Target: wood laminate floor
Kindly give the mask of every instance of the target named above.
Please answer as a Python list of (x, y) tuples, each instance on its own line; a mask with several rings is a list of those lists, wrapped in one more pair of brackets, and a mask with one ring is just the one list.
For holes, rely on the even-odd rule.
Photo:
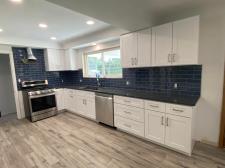
[(33, 123), (26, 120), (18, 120), (14, 119), (4, 120), (0, 120), (0, 168), (78, 168), (76, 167), (85, 168), (156, 168), (225, 168), (225, 152), (207, 145), (199, 143), (196, 146), (192, 157), (185, 156), (154, 144), (144, 141), (132, 136), (98, 124), (80, 117), (66, 112), (54, 117)]

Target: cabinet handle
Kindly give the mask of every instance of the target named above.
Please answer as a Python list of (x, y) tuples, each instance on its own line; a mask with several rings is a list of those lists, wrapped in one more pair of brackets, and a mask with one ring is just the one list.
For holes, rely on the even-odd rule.
[(131, 125), (125, 124), (123, 125), (126, 127), (131, 128)]
[(126, 100), (123, 101), (126, 103), (130, 103), (130, 101)]
[(172, 62), (176, 62), (175, 58), (176, 56), (176, 54), (174, 52), (172, 55)]
[(169, 124), (169, 118), (167, 116), (166, 121), (166, 125), (168, 128)]
[(131, 63), (133, 67), (134, 64), (134, 60), (135, 59), (131, 58)]
[(173, 111), (178, 112), (185, 112), (183, 110), (175, 109), (173, 109)]
[(154, 108), (159, 108), (159, 106), (155, 105), (149, 105)]
[(131, 114), (131, 112), (125, 111), (124, 112), (124, 113), (129, 114)]
[(171, 63), (171, 54), (168, 54), (168, 62)]
[(164, 117), (162, 115), (161, 120), (161, 125), (164, 125)]
[(135, 65), (138, 65), (138, 58), (135, 58)]

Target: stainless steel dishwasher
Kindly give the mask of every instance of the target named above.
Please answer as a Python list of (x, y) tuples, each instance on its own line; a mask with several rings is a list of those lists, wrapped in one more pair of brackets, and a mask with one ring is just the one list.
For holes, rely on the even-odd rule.
[(113, 95), (100, 93), (96, 93), (95, 95), (96, 109), (96, 118), (97, 122), (103, 123), (110, 126), (114, 127), (114, 116), (113, 99)]

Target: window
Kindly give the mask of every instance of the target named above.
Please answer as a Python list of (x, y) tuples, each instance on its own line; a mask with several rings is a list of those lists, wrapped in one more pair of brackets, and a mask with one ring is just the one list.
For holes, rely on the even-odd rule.
[(114, 48), (112, 49), (104, 50), (96, 52), (90, 53), (85, 54), (84, 57), (85, 62), (84, 73), (84, 77), (95, 77), (98, 75), (102, 78), (122, 78), (122, 71), (120, 55), (120, 49), (118, 48)]

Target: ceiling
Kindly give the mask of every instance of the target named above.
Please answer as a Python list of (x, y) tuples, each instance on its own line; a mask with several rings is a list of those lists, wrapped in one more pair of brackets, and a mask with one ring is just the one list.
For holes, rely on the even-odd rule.
[[(0, 33), (0, 38), (8, 38), (6, 37), (15, 38), (19, 38), (36, 40), (45, 41), (51, 41), (49, 38), (53, 36), (57, 38), (57, 41), (66, 40), (66, 39), (79, 36), (109, 27), (109, 25), (103, 22), (84, 15), (79, 13), (54, 4), (43, 0), (23, 0), (22, 4), (17, 4), (13, 3), (9, 0), (0, 0), (0, 28), (4, 29), (4, 31)], [(48, 24), (48, 29), (43, 29), (39, 28), (38, 24), (42, 22)], [(94, 20), (96, 24), (90, 26), (86, 24), (86, 20)]]
[(199, 8), (204, 6), (208, 6), (212, 7), (216, 4), (219, 5), (225, 2), (224, 0), (46, 0), (48, 1), (65, 7), (70, 9), (98, 19), (117, 27), (129, 30), (135, 30), (154, 25), (157, 21), (158, 18), (170, 15), (172, 13), (181, 12), (194, 9), (195, 8)]

